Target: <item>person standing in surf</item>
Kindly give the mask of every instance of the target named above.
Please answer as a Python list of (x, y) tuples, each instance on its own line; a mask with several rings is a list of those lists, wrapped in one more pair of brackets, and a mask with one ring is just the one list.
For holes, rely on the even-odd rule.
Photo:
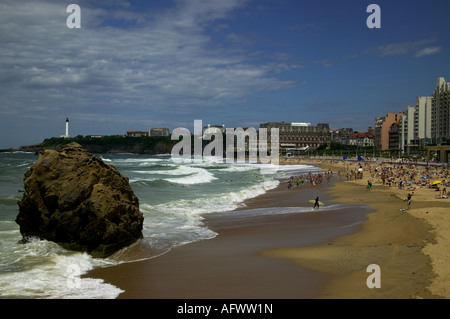
[(316, 208), (317, 206), (317, 210), (318, 209), (320, 205), (319, 204), (319, 197), (317, 196), (315, 200), (315, 202), (313, 208)]

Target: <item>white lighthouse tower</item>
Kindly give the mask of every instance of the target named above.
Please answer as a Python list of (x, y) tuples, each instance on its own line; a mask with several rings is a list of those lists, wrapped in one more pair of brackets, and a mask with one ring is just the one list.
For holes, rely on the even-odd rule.
[(63, 135), (60, 137), (66, 138), (70, 138), (69, 133), (69, 120), (70, 119), (66, 118), (66, 122), (65, 135)]

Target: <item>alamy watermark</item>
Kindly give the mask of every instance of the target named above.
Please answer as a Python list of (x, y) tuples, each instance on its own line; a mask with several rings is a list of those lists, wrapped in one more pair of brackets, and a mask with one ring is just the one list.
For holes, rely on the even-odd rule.
[(381, 270), (379, 265), (375, 264), (371, 264), (367, 267), (366, 272), (372, 273), (368, 277), (366, 281), (366, 283), (367, 287), (371, 289), (374, 288), (381, 288)]
[[(366, 21), (367, 27), (371, 29), (376, 28), (381, 28), (381, 9), (379, 5), (375, 4), (369, 4), (366, 10), (367, 13), (372, 13), (368, 17)], [(71, 13), (68, 17), (66, 21), (67, 27), (72, 29), (75, 28), (81, 28), (81, 9), (79, 5), (75, 4), (71, 4), (67, 7), (66, 12)]]
[[(178, 128), (174, 129), (171, 135), (171, 140), (177, 140), (182, 139), (171, 149), (171, 158), (176, 163), (200, 163), (204, 161), (211, 161), (219, 163), (250, 163), (271, 164), (278, 167), (279, 161), (279, 128), (272, 128), (270, 134), (270, 142), (269, 144), (267, 128), (260, 128), (258, 133), (255, 128), (229, 128), (207, 127), (205, 130), (202, 125), (202, 120), (194, 120), (194, 135), (187, 128)], [(204, 141), (211, 141), (204, 146)]]
[(71, 4), (67, 7), (66, 12), (71, 13), (68, 17), (66, 21), (66, 24), (68, 28), (81, 28), (81, 9), (79, 5), (75, 4)]
[(366, 23), (367, 27), (371, 29), (376, 28), (381, 28), (381, 9), (379, 5), (375, 4), (370, 4), (367, 8), (367, 13), (371, 13), (368, 17), (366, 21)]

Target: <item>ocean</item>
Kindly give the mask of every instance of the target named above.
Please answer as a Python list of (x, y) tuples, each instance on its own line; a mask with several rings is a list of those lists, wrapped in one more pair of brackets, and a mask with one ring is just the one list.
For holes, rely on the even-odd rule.
[[(306, 165), (281, 165), (276, 167), (264, 164), (218, 163), (206, 160), (201, 163), (177, 164), (167, 155), (107, 154), (97, 154), (105, 163), (114, 165), (122, 174), (129, 178), (130, 183), (140, 202), (140, 208), (144, 216), (143, 239), (109, 258), (94, 258), (85, 253), (69, 251), (50, 241), (36, 239), (26, 244), (20, 244), (21, 235), (15, 220), (18, 213), (17, 202), (21, 200), (23, 192), (23, 177), (26, 172), (37, 160), (38, 156), (32, 153), (13, 152), (15, 153), (0, 153), (0, 298), (62, 299), (95, 298), (109, 299), (118, 297), (122, 290), (99, 279), (81, 277), (94, 267), (103, 267), (121, 263), (156, 257), (169, 251), (174, 247), (201, 240), (213, 238), (218, 234), (204, 226), (202, 214), (229, 213), (238, 208), (242, 208), (246, 199), (253, 198), (275, 188), (287, 177), (319, 170), (315, 167)], [(278, 213), (276, 209), (262, 213)]]

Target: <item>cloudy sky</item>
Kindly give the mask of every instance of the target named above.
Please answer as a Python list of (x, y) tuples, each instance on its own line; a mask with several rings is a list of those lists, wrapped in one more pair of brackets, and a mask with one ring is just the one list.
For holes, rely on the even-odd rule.
[[(205, 124), (224, 124), (228, 127), (259, 127), (260, 123), (270, 121), (329, 123), (332, 128), (351, 127), (362, 132), (374, 124), (374, 118), (390, 112), (404, 111), (408, 105), (414, 105), (417, 96), (431, 95), (440, 75), (450, 82), (450, 18), (450, 2), (446, 0), (375, 0), (369, 1), (337, 0), (181, 0), (177, 1), (87, 0), (0, 0), (0, 149), (42, 142), (43, 138), (64, 135), (66, 116), (70, 119), (70, 135), (124, 134), (126, 130), (147, 130), (152, 127), (185, 127), (193, 131), (194, 120), (199, 119)], [(381, 29), (368, 29), (366, 22), (369, 14), (365, 11), (372, 2), (381, 7)], [(81, 7), (81, 28), (68, 28), (66, 8), (73, 2)]]

